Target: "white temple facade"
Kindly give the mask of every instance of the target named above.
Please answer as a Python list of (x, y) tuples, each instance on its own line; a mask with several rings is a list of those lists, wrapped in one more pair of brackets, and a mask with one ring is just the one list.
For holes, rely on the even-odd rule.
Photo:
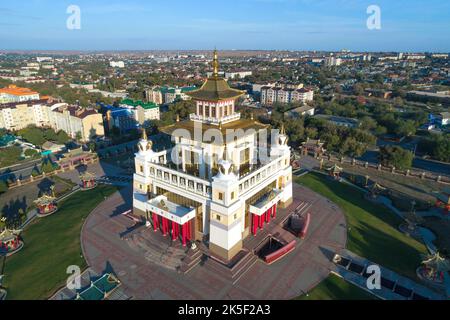
[(243, 241), (246, 237), (254, 235), (276, 216), (277, 208), (288, 206), (292, 201), (292, 169), (290, 163), (291, 153), (284, 130), (279, 133), (271, 135), (271, 144), (266, 135), (267, 126), (251, 119), (242, 119), (240, 114), (235, 111), (235, 101), (244, 93), (229, 87), (226, 81), (218, 76), (218, 59), (215, 51), (213, 76), (207, 79), (201, 89), (188, 93), (197, 104), (196, 113), (190, 116), (189, 120), (176, 123), (162, 130), (173, 137), (174, 147), (160, 152), (152, 151), (152, 144), (144, 133), (139, 143), (139, 151), (136, 155), (133, 198), (134, 214), (142, 217), (152, 229), (186, 245), (190, 242), (201, 241), (208, 247), (211, 254), (225, 261), (229, 261), (242, 249)]

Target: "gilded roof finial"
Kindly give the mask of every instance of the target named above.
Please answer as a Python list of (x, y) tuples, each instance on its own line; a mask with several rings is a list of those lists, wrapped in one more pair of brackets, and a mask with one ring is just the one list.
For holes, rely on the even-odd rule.
[(223, 158), (223, 160), (227, 160), (228, 156), (227, 153), (228, 153), (227, 149), (227, 145), (225, 143), (224, 147)]
[(286, 135), (286, 133), (284, 123), (283, 123), (281, 127), (280, 134), (282, 135)]
[(147, 134), (145, 128), (142, 128), (142, 140), (148, 140)]
[(214, 77), (218, 77), (219, 73), (219, 67), (218, 54), (217, 49), (214, 50), (213, 67), (213, 75)]
[(176, 116), (176, 122), (180, 122), (180, 117), (178, 113)]

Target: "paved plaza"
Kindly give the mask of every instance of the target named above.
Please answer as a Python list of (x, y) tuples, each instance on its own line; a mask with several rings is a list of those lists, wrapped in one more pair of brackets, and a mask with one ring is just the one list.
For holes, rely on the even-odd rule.
[[(82, 231), (82, 245), (85, 257), (90, 267), (97, 272), (114, 272), (122, 282), (122, 290), (129, 296), (135, 299), (258, 299), (291, 299), (309, 291), (328, 276), (333, 267), (332, 258), (335, 253), (345, 248), (347, 237), (345, 217), (339, 208), (333, 203), (308, 189), (294, 184), (294, 202), (288, 209), (279, 209), (276, 219), (272, 221), (255, 237), (251, 234), (244, 242), (244, 248), (253, 255), (251, 249), (266, 239), (269, 234), (288, 242), (294, 239), (297, 241), (295, 250), (271, 265), (266, 264), (255, 256), (237, 279), (228, 277), (210, 262), (204, 260), (187, 273), (183, 273), (148, 258), (152, 253), (146, 253), (130, 245), (130, 239), (143, 239), (142, 241), (164, 242), (165, 252), (161, 252), (161, 257), (169, 251), (178, 253), (184, 248), (178, 243), (172, 245), (169, 238), (164, 238), (150, 228), (140, 227), (136, 228), (134, 220), (121, 214), (132, 208), (132, 187), (122, 189), (97, 207), (87, 219)], [(298, 207), (312, 216), (309, 232), (305, 240), (296, 239), (293, 234), (282, 228), (282, 223)]]

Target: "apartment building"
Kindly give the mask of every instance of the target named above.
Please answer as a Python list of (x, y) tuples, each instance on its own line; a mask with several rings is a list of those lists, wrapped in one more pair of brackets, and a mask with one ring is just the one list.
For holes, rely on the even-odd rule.
[(265, 86), (261, 88), (261, 103), (264, 105), (272, 105), (275, 103), (286, 103), (300, 102), (305, 103), (313, 100), (314, 96), (314, 93), (312, 89), (299, 88), (299, 89), (284, 87)]
[(151, 103), (159, 104), (168, 104), (172, 103), (177, 100), (190, 100), (191, 98), (186, 94), (196, 89), (197, 88), (188, 86), (186, 87), (153, 87), (149, 89), (145, 90), (145, 96), (147, 101)]
[(62, 130), (66, 132), (71, 137), (76, 139), (79, 134), (81, 141), (86, 142), (96, 137), (104, 136), (104, 132), (103, 119), (102, 115), (92, 108), (86, 108), (75, 106), (69, 106), (68, 104), (62, 103), (50, 107), (49, 118), (49, 125), (57, 131)]
[(183, 87), (171, 88), (165, 87), (161, 89), (164, 97), (164, 102), (165, 104), (169, 104), (174, 102), (177, 100), (181, 100), (185, 101), (187, 100), (191, 100), (191, 98), (188, 94), (188, 93), (197, 89), (196, 87)]
[(28, 101), (3, 104), (0, 104), (0, 128), (13, 131), (20, 130), (30, 125), (35, 125), (39, 127), (48, 125), (49, 121), (47, 107), (48, 99), (42, 99), (40, 100)]
[(0, 104), (0, 128), (12, 131), (18, 131), (30, 125), (34, 125), (38, 127), (50, 127), (57, 131), (62, 130), (66, 132), (71, 138), (76, 138), (79, 131), (82, 141), (88, 141), (95, 136), (103, 136), (104, 134), (102, 115), (93, 109), (88, 109), (74, 106), (70, 106), (64, 103), (55, 104), (49, 99), (36, 100), (4, 104)]
[(332, 56), (333, 57), (326, 57), (324, 61), (324, 65), (327, 66), (340, 66), (342, 64), (342, 60), (341, 58), (337, 58)]
[(163, 104), (163, 95), (160, 87), (153, 87), (146, 90), (145, 91), (145, 97), (147, 102), (154, 103), (159, 105)]

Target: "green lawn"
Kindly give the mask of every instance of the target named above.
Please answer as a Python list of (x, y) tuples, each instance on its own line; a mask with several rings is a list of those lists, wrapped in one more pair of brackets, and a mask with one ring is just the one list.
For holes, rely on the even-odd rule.
[(60, 203), (60, 210), (52, 216), (36, 220), (24, 230), (23, 235), (25, 246), (21, 251), (6, 260), (4, 284), (8, 291), (7, 299), (24, 300), (47, 299), (59, 288), (63, 286), (68, 276), (66, 272), (68, 265), (78, 265), (82, 270), (87, 266), (81, 252), (80, 234), (83, 223), (92, 210), (108, 196), (115, 192), (116, 188), (109, 186), (100, 186), (95, 189), (87, 192), (78, 192)]
[(302, 177), (296, 178), (296, 182), (303, 185), (324, 196), (338, 205), (345, 213), (349, 229), (347, 248), (355, 253), (405, 276), (416, 279), (415, 269), (421, 264), (420, 253), (426, 253), (426, 247), (421, 243), (401, 233), (397, 228), (401, 222), (400, 218), (383, 206), (375, 204), (365, 199), (363, 192), (349, 185), (343, 184), (329, 179), (325, 176), (317, 173), (311, 173)]
[(343, 279), (331, 273), (327, 279), (323, 281), (310, 292), (309, 291), (308, 296), (304, 295), (300, 296), (295, 300), (374, 300), (378, 298), (352, 284), (347, 282)]

